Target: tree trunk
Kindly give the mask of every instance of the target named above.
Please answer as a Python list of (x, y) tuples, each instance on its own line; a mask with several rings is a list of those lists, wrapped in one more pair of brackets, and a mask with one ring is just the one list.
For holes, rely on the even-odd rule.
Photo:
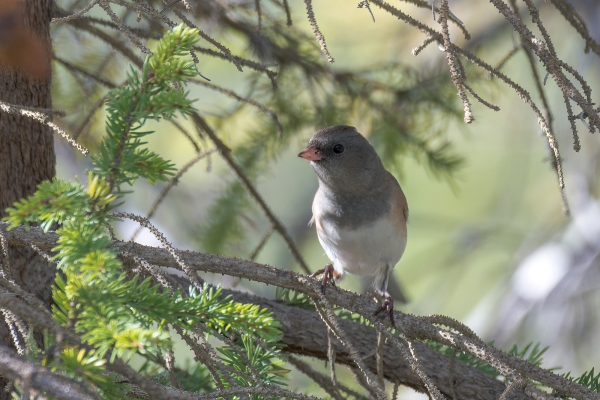
[[(51, 109), (51, 44), (49, 30), (52, 5), (52, 0), (0, 0), (0, 101), (15, 105)], [(32, 194), (41, 181), (54, 178), (56, 160), (53, 143), (53, 131), (36, 120), (23, 116), (0, 112), (0, 217), (4, 217), (6, 213), (5, 209), (20, 199)], [(10, 247), (8, 277), (24, 289), (38, 296), (49, 305), (51, 300), (51, 286), (55, 273), (55, 266), (47, 262), (31, 249), (25, 248)], [(4, 315), (0, 314), (0, 344), (14, 347)], [(0, 399), (10, 398), (10, 394), (3, 390), (8, 381), (0, 379)]]

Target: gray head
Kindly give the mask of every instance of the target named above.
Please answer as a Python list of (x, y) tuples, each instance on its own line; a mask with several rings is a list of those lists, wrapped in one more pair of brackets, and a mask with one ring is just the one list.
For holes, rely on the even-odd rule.
[(386, 172), (378, 155), (372, 145), (352, 126), (331, 126), (317, 132), (310, 140), (306, 149), (297, 156), (310, 161), (319, 179), (320, 183), (337, 192), (358, 193), (374, 189), (384, 183)]

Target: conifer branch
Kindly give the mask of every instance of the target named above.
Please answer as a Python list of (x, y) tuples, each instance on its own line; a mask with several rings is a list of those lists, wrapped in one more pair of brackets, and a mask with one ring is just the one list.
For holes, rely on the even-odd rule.
[[(327, 359), (327, 328), (322, 324), (321, 319), (315, 312), (239, 292), (223, 290), (224, 294), (233, 296), (235, 301), (256, 304), (270, 309), (281, 323), (285, 351)], [(185, 251), (182, 256), (192, 269), (199, 269), (210, 272), (227, 274), (282, 287), (291, 287), (307, 293), (320, 293), (320, 285), (307, 277), (286, 271), (243, 260)], [(447, 357), (430, 349), (424, 344), (415, 343), (427, 374), (435, 380), (435, 385), (448, 395), (454, 389), (458, 399), (471, 399), (477, 395), (486, 400), (497, 399), (506, 387), (494, 378), (462, 363), (455, 363), (453, 375), (464, 377), (462, 383), (453, 388), (449, 384), (448, 374), (450, 362)], [(388, 380), (410, 386), (421, 391), (426, 390), (421, 381), (398, 351), (389, 342), (384, 349), (384, 376)], [(117, 242), (112, 245), (126, 259), (131, 259), (135, 255), (155, 265), (172, 267), (177, 266), (167, 250), (131, 243)], [(38, 228), (27, 229), (19, 227), (5, 233), (10, 245), (25, 245), (32, 242), (42, 249), (50, 250), (56, 246), (57, 235), (51, 232), (45, 234)], [(378, 306), (370, 299), (336, 288), (328, 288), (326, 297), (337, 304), (355, 311), (363, 310), (369, 318)], [(349, 321), (338, 319), (338, 323), (350, 337), (350, 341), (363, 351), (361, 358), (369, 351), (376, 348), (376, 337), (372, 328)], [(9, 309), (36, 326), (51, 318), (36, 314), (29, 305), (17, 306), (6, 301), (18, 301), (14, 296), (0, 297), (0, 306)], [(412, 332), (420, 323), (417, 317), (396, 313), (396, 320)], [(354, 366), (354, 360), (345, 350), (336, 349), (336, 362)], [(41, 325), (55, 331), (64, 332), (66, 338), (78, 339), (53, 322), (48, 322), (52, 325)], [(377, 370), (374, 357), (363, 360), (374, 374)], [(311, 326), (311, 336), (304, 335), (306, 326)], [(0, 230), (5, 230), (8, 224), (0, 222)], [(515, 399), (525, 399), (524, 395), (515, 393)]]
[(93, 399), (100, 400), (99, 396), (81, 383), (60, 374), (54, 373), (48, 369), (26, 360), (26, 359), (13, 353), (12, 349), (0, 344), (0, 375), (22, 386), (27, 394), (37, 395), (41, 392), (57, 398), (68, 400), (89, 400)]

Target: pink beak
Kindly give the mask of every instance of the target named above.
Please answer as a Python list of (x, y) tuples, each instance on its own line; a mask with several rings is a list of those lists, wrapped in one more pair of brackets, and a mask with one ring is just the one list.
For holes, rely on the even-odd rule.
[(303, 158), (309, 161), (318, 161), (323, 159), (324, 158), (320, 150), (313, 146), (309, 146), (303, 151), (298, 154), (298, 158), (299, 157)]

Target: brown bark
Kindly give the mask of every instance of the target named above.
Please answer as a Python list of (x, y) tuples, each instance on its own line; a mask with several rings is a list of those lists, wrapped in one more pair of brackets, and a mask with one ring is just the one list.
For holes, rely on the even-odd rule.
[[(0, 101), (16, 105), (40, 108), (51, 108), (51, 45), (49, 31), (52, 0), (0, 0), (0, 84)], [(18, 200), (33, 193), (39, 183), (55, 176), (55, 156), (52, 131), (47, 127), (32, 119), (19, 115), (13, 115), (0, 112), (0, 218), (6, 215), (5, 209)], [(51, 298), (50, 282), (54, 279), (55, 268), (29, 248), (9, 246), (9, 261), (12, 279), (25, 290), (35, 294), (49, 305)], [(0, 345), (11, 346), (11, 341), (5, 322), (0, 320)], [(6, 381), (0, 379), (0, 400), (11, 395), (3, 390)]]

